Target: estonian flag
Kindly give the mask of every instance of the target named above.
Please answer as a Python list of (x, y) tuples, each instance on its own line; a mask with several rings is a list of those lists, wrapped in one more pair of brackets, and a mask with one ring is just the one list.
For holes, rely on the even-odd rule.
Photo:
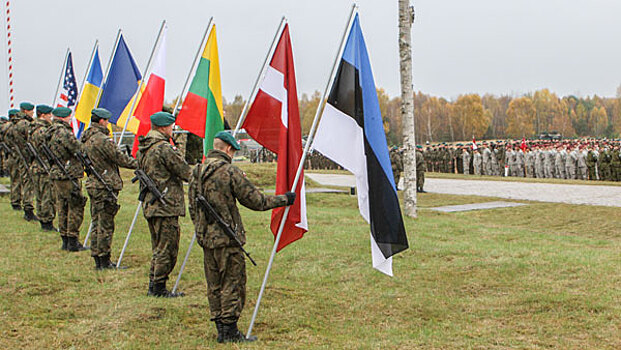
[(370, 223), (373, 267), (392, 277), (392, 256), (408, 248), (408, 244), (391, 167), (386, 139), (375, 85), (367, 50), (359, 22), (358, 14), (356, 14), (349, 33), (334, 81), (327, 100), (313, 145), (314, 149), (322, 153), (354, 174), (356, 178), (359, 208), (362, 217)]

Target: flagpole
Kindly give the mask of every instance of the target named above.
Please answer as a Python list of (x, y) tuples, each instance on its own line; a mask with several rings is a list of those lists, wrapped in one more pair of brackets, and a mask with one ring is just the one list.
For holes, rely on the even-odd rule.
[[(257, 301), (246, 336), (250, 337), (257, 315), (271, 269), (284, 228), (285, 223), (291, 207), (287, 206), (281, 220), (275, 241), (262, 283)], [(344, 50), (345, 42), (357, 10), (357, 5), (353, 5), (348, 24), (344, 32), (331, 74), (322, 97), (322, 102), (332, 86), (337, 68)], [(291, 191), (294, 192), (299, 182), (306, 158), (312, 142), (312, 137), (317, 127), (320, 114), (321, 103), (315, 115), (302, 157), (299, 164)]]
[(150, 56), (145, 69), (145, 73), (139, 84), (138, 89), (137, 89), (130, 109), (126, 120), (123, 129), (119, 138), (118, 146), (120, 146), (122, 142), (124, 134), (128, 126), (129, 121), (133, 117), (132, 115), (138, 99), (138, 97), (144, 85), (151, 67), (152, 60), (161, 38), (161, 36), (166, 26), (166, 20), (163, 20), (157, 37), (155, 42)]
[(287, 22), (286, 17), (282, 16), (281, 22), (275, 35), (271, 46), (266, 57), (261, 70), (256, 80), (249, 98), (246, 102), (241, 113), (237, 124), (233, 133), (234, 138), (235, 137), (247, 115), (249, 110), (249, 106), (253, 103), (255, 98), (258, 93), (259, 88), (259, 84), (266, 74), (267, 68), (275, 52), (278, 41), (282, 33)]
[(95, 106), (98, 106), (100, 101), (101, 95), (103, 91), (104, 86), (105, 86), (104, 82), (107, 82), (107, 77), (108, 79), (109, 72), (113, 58), (117, 50), (118, 46), (122, 33), (122, 29), (119, 29), (117, 35), (114, 46), (109, 59), (106, 69), (105, 73), (104, 78), (102, 81), (102, 85), (98, 92), (96, 99)]
[(180, 95), (173, 109), (173, 114), (175, 114), (187, 89), (193, 72), (194, 72), (198, 62), (201, 56), (202, 50), (205, 44), (205, 40), (206, 40), (210, 32), (212, 27), (213, 17), (209, 19), (208, 25), (205, 31), (196, 53), (195, 57), (189, 72), (185, 81)]
[(79, 94), (76, 105), (80, 103), (79, 102), (81, 98), (86, 80), (90, 71), (91, 66), (94, 59), (94, 56), (99, 44), (99, 40), (97, 39), (92, 50), (92, 52), (86, 70), (83, 80), (80, 87)]
[(58, 94), (60, 87), (61, 82), (64, 75), (64, 72), (66, 68), (67, 59), (71, 48), (67, 48), (66, 53), (61, 70), (56, 88), (55, 94), (54, 94), (52, 106), (55, 108), (57, 106), (53, 106), (55, 105)]

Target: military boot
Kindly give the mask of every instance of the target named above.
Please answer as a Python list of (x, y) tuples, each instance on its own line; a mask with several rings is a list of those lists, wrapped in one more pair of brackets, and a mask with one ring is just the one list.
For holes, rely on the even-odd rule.
[(67, 250), (73, 252), (77, 252), (85, 250), (81, 243), (80, 244), (77, 237), (67, 237)]
[(223, 331), (224, 335), (223, 340), (224, 343), (234, 343), (253, 342), (259, 339), (255, 336), (246, 337), (237, 329), (237, 321), (231, 323), (223, 323)]
[(164, 283), (153, 283), (153, 286), (151, 296), (169, 298), (183, 297), (185, 294), (181, 292), (173, 292), (166, 289), (166, 282), (162, 282)]
[(223, 343), (224, 341), (224, 325), (220, 319), (217, 319), (214, 321), (216, 326), (217, 332), (217, 342), (219, 343)]
[(29, 221), (39, 221), (38, 217), (35, 215), (32, 209), (25, 209), (24, 212), (24, 217), (23, 215), (24, 220)]
[(68, 244), (68, 237), (64, 236), (61, 236), (62, 241), (62, 245), (61, 250), (67, 250)]
[(53, 226), (53, 222), (41, 222), (41, 229), (44, 231), (57, 231), (57, 229)]
[(110, 261), (110, 254), (108, 254), (100, 258), (100, 265), (101, 269), (115, 269), (116, 267), (116, 265)]
[(12, 209), (16, 211), (21, 211), (22, 209), (20, 205), (12, 204)]
[(153, 293), (153, 283), (150, 279), (148, 287), (148, 291), (147, 296), (154, 296)]
[(103, 269), (101, 267), (100, 257), (96, 256), (93, 256), (93, 258), (95, 262), (95, 270), (99, 270)]

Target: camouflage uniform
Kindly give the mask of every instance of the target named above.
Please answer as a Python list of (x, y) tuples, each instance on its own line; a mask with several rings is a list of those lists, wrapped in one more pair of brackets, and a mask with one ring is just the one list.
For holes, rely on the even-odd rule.
[[(7, 159), (8, 155), (4, 154), (4, 151), (0, 150), (0, 177), (5, 177), (8, 172), (8, 168)], [(4, 142), (4, 135), (6, 130), (10, 125), (10, 121), (5, 121), (4, 119), (0, 119), (0, 142)]]
[(416, 173), (417, 191), (422, 192), (423, 192), (424, 183), (425, 179), (425, 163), (423, 157), (423, 153), (417, 149), (416, 154)]
[(152, 258), (149, 276), (153, 286), (157, 284), (165, 284), (176, 263), (178, 251), (178, 244), (180, 236), (180, 227), (178, 221), (178, 216), (185, 216), (185, 209), (183, 181), (188, 181), (191, 171), (182, 154), (173, 147), (168, 136), (157, 130), (152, 130), (145, 136), (139, 138), (139, 147), (137, 156), (139, 168), (143, 170), (155, 183), (158, 189), (163, 192), (167, 190), (164, 200), (167, 206), (157, 201), (150, 205), (153, 195), (149, 192), (142, 203), (144, 216), (147, 221), (151, 235), (152, 251)]
[[(97, 123), (92, 123), (82, 137), (85, 152), (91, 160), (95, 169), (112, 189), (117, 196), (123, 186), (123, 182), (119, 172), (119, 167), (137, 169), (137, 162), (116, 146), (109, 135), (109, 130)], [(109, 257), (111, 252), (111, 243), (115, 227), (114, 220), (119, 208), (117, 201), (105, 188), (104, 184), (100, 181), (92, 174), (87, 180), (85, 185), (91, 201), (92, 230), (91, 237), (91, 257)]]
[[(11, 125), (6, 132), (5, 137), (5, 141), (12, 151), (11, 164), (11, 205), (15, 208), (21, 207), (26, 211), (33, 211), (33, 206), (34, 188), (32, 179), (28, 172), (29, 167), (32, 160), (30, 155), (26, 150), (26, 143), (29, 137), (32, 118), (20, 112), (11, 119)], [(18, 155), (16, 149), (18, 147), (28, 164), (25, 164)]]
[[(37, 202), (36, 211), (38, 217), (42, 223), (52, 223), (56, 215), (55, 203), (56, 199), (56, 194), (48, 173), (45, 170), (37, 161), (33, 161), (32, 169), (35, 197)], [(42, 161), (47, 162), (43, 156), (41, 150), (43, 145), (48, 143), (51, 136), (49, 132), (52, 124), (45, 119), (37, 118), (34, 124), (30, 138), (30, 142), (39, 154)], [(48, 167), (50, 169), (49, 163), (46, 163)]]
[(470, 170), (471, 156), (469, 152), (464, 148), (461, 155), (463, 164), (463, 173), (464, 175), (468, 175), (470, 174)]
[[(55, 187), (57, 199), (56, 202), (56, 208), (58, 219), (58, 226), (61, 237), (73, 238), (78, 239), (83, 220), (84, 208), (87, 198), (82, 194), (81, 187), (81, 181), (84, 169), (74, 154), (81, 150), (81, 145), (74, 135), (71, 125), (61, 120), (55, 119), (48, 131), (49, 135), (53, 135), (48, 142), (48, 146), (64, 166), (71, 179), (68, 179), (55, 163), (53, 164), (50, 173)], [(79, 188), (75, 188), (71, 180), (77, 183)]]
[(246, 240), (245, 232), (236, 203), (237, 202), (252, 210), (263, 211), (287, 205), (287, 199), (285, 195), (274, 196), (264, 195), (249, 181), (241, 170), (231, 164), (231, 158), (224, 152), (217, 150), (210, 150), (204, 164), (196, 166), (193, 172), (188, 195), (191, 216), (196, 228), (197, 240), (204, 252), (204, 265), (208, 288), (208, 297), (212, 320), (216, 321), (220, 320), (226, 323), (232, 323), (238, 320), (244, 306), (246, 277), (245, 268), (245, 258), (241, 250), (234, 241), (230, 240), (219, 224), (212, 219), (208, 219), (195, 201), (198, 192), (202, 194), (226, 222), (230, 223), (239, 236), (243, 245)]
[(400, 175), (403, 170), (403, 162), (402, 157), (398, 150), (394, 149), (396, 150), (391, 150), (390, 155), (390, 159), (392, 167), (393, 176), (394, 176), (395, 185), (398, 189), (399, 179), (400, 181)]

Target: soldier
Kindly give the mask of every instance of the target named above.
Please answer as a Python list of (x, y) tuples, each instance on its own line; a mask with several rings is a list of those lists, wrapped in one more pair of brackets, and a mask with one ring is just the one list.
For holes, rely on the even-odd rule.
[(515, 153), (516, 175), (518, 177), (524, 177), (525, 175), (525, 156), (524, 152), (521, 147), (517, 147), (517, 143), (515, 147), (517, 150)]
[(621, 181), (621, 156), (620, 145), (617, 143), (614, 147), (612, 152), (611, 153), (611, 163), (612, 177), (613, 181)]
[(533, 147), (535, 147), (534, 156), (534, 162), (535, 160), (534, 167), (534, 173), (536, 178), (543, 178), (545, 177), (544, 166), (544, 152), (538, 143)]
[(612, 178), (611, 173), (611, 163), (612, 157), (608, 145), (605, 145), (600, 155), (599, 161), (600, 173), (600, 180), (605, 181), (611, 181)]
[(470, 154), (468, 151), (467, 147), (463, 147), (462, 150), (462, 156), (461, 154), (463, 165), (463, 171), (464, 175), (469, 175), (470, 166), (470, 162), (471, 158)]
[(479, 152), (478, 148), (476, 149), (474, 149), (473, 160), (474, 175), (481, 175), (482, 165), (482, 157), (480, 153)]
[(562, 146), (559, 145), (556, 150), (555, 155), (554, 164), (555, 168), (554, 175), (555, 173), (555, 178), (561, 179), (565, 179), (565, 163), (563, 155), (564, 150), (563, 150)]
[[(39, 219), (34, 215), (33, 196), (34, 198), (34, 188), (30, 171), (32, 159), (31, 155), (26, 150), (26, 146), (30, 133), (32, 118), (34, 111), (34, 105), (28, 102), (22, 102), (20, 105), (20, 111), (14, 114), (11, 120), (12, 124), (6, 132), (5, 139), (8, 145), (12, 149), (13, 155), (13, 162), (11, 178), (11, 204), (14, 210), (24, 210), (24, 219), (27, 221), (35, 221)], [(20, 151), (23, 158), (19, 156)]]
[(499, 151), (495, 143), (491, 143), (491, 157), (492, 173), (495, 177), (500, 175), (500, 167), (499, 163), (498, 156)]
[(482, 155), (482, 171), (484, 175), (492, 175), (491, 156), (491, 151), (490, 151), (486, 142), (483, 142), (482, 152), (481, 157)]
[(237, 329), (237, 322), (244, 307), (246, 287), (245, 258), (238, 244), (227, 235), (215, 219), (206, 215), (195, 200), (200, 193), (213, 206), (215, 210), (238, 234), (241, 244), (245, 244), (245, 233), (236, 201), (253, 210), (262, 211), (293, 204), (296, 193), (288, 192), (284, 195), (272, 196), (264, 195), (248, 180), (243, 172), (231, 163), (235, 152), (240, 148), (233, 136), (226, 132), (220, 132), (214, 136), (213, 149), (209, 151), (204, 164), (195, 166), (189, 188), (190, 213), (196, 229), (197, 240), (204, 253), (204, 266), (208, 289), (208, 296), (211, 318), (215, 323), (218, 334), (217, 342), (250, 342), (258, 339), (255, 337), (247, 338)]
[(535, 157), (533, 152), (529, 147), (528, 149), (527, 147), (525, 156), (526, 170), (526, 177), (528, 178), (532, 178), (534, 177), (535, 161)]
[(548, 143), (545, 147), (544, 156), (544, 174), (545, 178), (554, 178), (554, 169), (555, 153), (552, 148)]
[(392, 167), (393, 174), (396, 187), (398, 191), (398, 186), (400, 178), (400, 175), (403, 170), (403, 162), (402, 157), (397, 147), (393, 147), (390, 153), (390, 159)]
[(596, 145), (595, 144), (594, 148), (589, 151), (586, 159), (589, 177), (589, 180), (593, 181), (598, 180), (599, 180), (599, 177), (597, 165), (599, 154), (598, 146)]
[[(122, 179), (118, 168), (137, 169), (137, 161), (120, 150), (114, 143), (110, 136), (108, 128), (108, 121), (111, 116), (110, 112), (103, 108), (94, 108), (92, 112), (90, 125), (82, 137), (85, 152), (92, 162), (95, 169), (106, 183), (104, 185), (94, 174), (90, 174), (86, 182), (86, 188), (90, 198), (92, 223), (91, 244), (91, 255), (95, 262), (95, 269), (108, 269), (117, 267), (111, 261), (111, 243), (114, 231), (114, 219), (120, 207), (117, 202), (118, 195), (123, 186)], [(112, 194), (106, 189), (106, 185), (112, 189)]]
[(416, 170), (417, 192), (420, 193), (427, 193), (424, 191), (425, 171), (425, 163), (423, 158), (422, 147), (421, 145), (417, 145), (416, 156)]
[(583, 180), (587, 180), (587, 159), (588, 153), (585, 147), (584, 146), (580, 146), (580, 148), (577, 154), (577, 179)]
[(576, 177), (576, 168), (578, 161), (578, 155), (574, 147), (570, 145), (567, 150), (568, 152), (565, 161), (565, 169), (566, 179), (575, 179)]
[[(4, 177), (8, 176), (8, 169), (7, 160), (8, 155), (2, 150), (0, 150), (0, 177)], [(5, 116), (0, 116), (0, 142), (4, 142), (4, 134), (6, 130), (10, 125), (9, 118)]]
[(56, 195), (50, 177), (44, 166), (50, 169), (50, 164), (41, 156), (42, 152), (42, 146), (47, 144), (52, 135), (49, 132), (52, 120), (52, 107), (45, 105), (38, 105), (36, 109), (37, 117), (32, 127), (30, 138), (30, 143), (38, 154), (40, 161), (44, 162), (44, 165), (39, 164), (38, 161), (33, 162), (32, 167), (34, 190), (36, 201), (36, 213), (40, 221), (41, 227), (44, 231), (56, 231), (53, 222), (56, 215), (55, 205), (56, 199)]
[[(71, 123), (71, 108), (59, 107), (53, 110), (54, 121), (48, 131), (49, 135), (53, 135), (48, 142), (48, 146), (61, 164), (52, 164), (50, 177), (55, 185), (56, 197), (56, 210), (58, 218), (58, 226), (61, 238), (63, 243), (61, 249), (73, 252), (79, 251), (84, 249), (78, 240), (81, 226), (83, 221), (84, 209), (87, 199), (82, 193), (81, 179), (83, 175), (84, 169), (75, 154), (81, 150), (81, 144), (74, 135)], [(59, 168), (59, 166), (64, 166), (64, 170)]]
[(139, 145), (137, 157), (139, 167), (152, 179), (159, 190), (163, 193), (167, 188), (167, 193), (164, 199), (166, 206), (159, 201), (151, 202), (153, 194), (148, 193), (143, 203), (143, 213), (147, 221), (151, 235), (152, 251), (152, 258), (149, 276), (150, 281), (147, 295), (152, 296), (169, 298), (183, 296), (183, 293), (174, 293), (166, 290), (166, 282), (176, 263), (178, 251), (178, 244), (180, 236), (179, 216), (185, 216), (185, 210), (183, 182), (189, 180), (191, 170), (184, 157), (171, 143), (175, 118), (172, 114), (165, 112), (157, 112), (150, 117), (152, 128), (145, 137), (139, 137)]

